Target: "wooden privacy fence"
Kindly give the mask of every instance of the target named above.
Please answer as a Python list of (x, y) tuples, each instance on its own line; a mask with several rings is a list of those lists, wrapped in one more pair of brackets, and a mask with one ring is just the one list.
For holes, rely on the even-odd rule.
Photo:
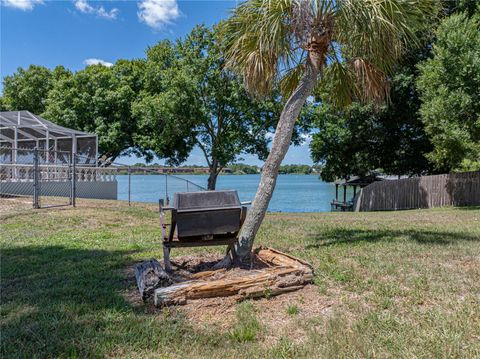
[(440, 207), (443, 206), (461, 206), (480, 205), (480, 171), (456, 173), (418, 177), (395, 180), (387, 180), (373, 183), (363, 188), (355, 199), (354, 208), (355, 211), (370, 211), (393, 210)]

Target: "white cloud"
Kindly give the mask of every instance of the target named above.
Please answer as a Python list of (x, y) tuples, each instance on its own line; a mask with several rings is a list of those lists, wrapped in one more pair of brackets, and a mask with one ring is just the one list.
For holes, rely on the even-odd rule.
[(92, 14), (94, 14), (100, 17), (105, 18), (111, 20), (116, 19), (119, 12), (118, 8), (114, 8), (109, 11), (105, 10), (104, 6), (100, 6), (96, 7), (89, 4), (87, 0), (76, 0), (74, 4), (76, 9), (83, 13)]
[(181, 13), (176, 0), (141, 0), (138, 4), (139, 11), (138, 12), (138, 16), (140, 21), (145, 23), (149, 26), (155, 29), (161, 29), (164, 25), (169, 24), (174, 20), (181, 16)]
[(1, 3), (6, 6), (19, 9), (24, 11), (31, 10), (33, 9), (35, 5), (42, 4), (43, 4), (43, 0), (1, 0)]
[(109, 67), (113, 66), (113, 63), (108, 62), (101, 59), (94, 58), (90, 58), (83, 61), (86, 66), (95, 65), (99, 64), (104, 66)]

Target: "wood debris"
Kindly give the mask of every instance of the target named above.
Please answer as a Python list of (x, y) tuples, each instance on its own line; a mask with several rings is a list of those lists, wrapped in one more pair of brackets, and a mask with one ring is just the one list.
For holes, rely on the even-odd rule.
[(254, 251), (254, 257), (264, 264), (265, 268), (247, 270), (239, 269), (227, 270), (223, 269), (206, 271), (195, 273), (189, 280), (171, 285), (167, 287), (156, 289), (154, 293), (154, 302), (156, 306), (176, 305), (185, 304), (187, 300), (217, 297), (235, 296), (238, 301), (248, 298), (267, 297), (297, 290), (313, 280), (313, 269), (309, 264), (299, 259), (273, 249), (260, 247)]

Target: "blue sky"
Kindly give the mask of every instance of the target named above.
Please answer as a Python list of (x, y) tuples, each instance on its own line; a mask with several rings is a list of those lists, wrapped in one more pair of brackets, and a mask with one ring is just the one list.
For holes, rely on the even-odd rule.
[[(1, 0), (0, 11), (0, 72), (2, 78), (15, 72), (18, 67), (27, 67), (31, 64), (42, 65), (51, 68), (62, 65), (72, 70), (79, 70), (92, 63), (102, 62), (107, 66), (122, 58), (128, 59), (144, 57), (145, 49), (163, 39), (173, 39), (186, 36), (196, 24), (212, 25), (220, 20), (228, 17), (230, 10), (238, 4), (236, 0), (210, 1), (140, 0), (120, 1), (70, 0), (62, 1), (33, 0)], [(312, 163), (307, 145), (291, 147), (283, 163)], [(186, 164), (206, 164), (199, 150), (194, 150)], [(260, 161), (254, 156), (244, 155), (245, 163), (262, 165)], [(136, 158), (121, 158), (123, 162), (131, 163), (141, 161)]]

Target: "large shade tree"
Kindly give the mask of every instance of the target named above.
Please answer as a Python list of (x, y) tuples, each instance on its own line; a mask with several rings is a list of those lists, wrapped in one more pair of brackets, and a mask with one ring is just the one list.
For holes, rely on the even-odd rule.
[(152, 157), (151, 152), (139, 146), (136, 140), (138, 125), (138, 120), (132, 115), (131, 105), (136, 99), (143, 86), (144, 60), (118, 60), (112, 68), (101, 65), (93, 65), (64, 77), (56, 82), (48, 94), (44, 116), (54, 122), (67, 127), (81, 130), (91, 133), (97, 133), (99, 137), (99, 156), (102, 164), (111, 164), (118, 156), (132, 153)]
[(428, 156), (436, 168), (450, 170), (480, 170), (480, 3), (475, 13), (469, 18), (466, 12), (453, 15), (443, 20), (436, 32), (436, 40), (433, 46), (433, 57), (420, 64), (420, 75), (417, 82), (422, 102), (420, 110), (421, 116), (434, 147)]
[(313, 134), (310, 148), (313, 161), (322, 163), (321, 179), (328, 181), (355, 175), (362, 176), (379, 169), (384, 173), (392, 175), (417, 175), (434, 172), (433, 166), (429, 162), (425, 155), (432, 150), (432, 145), (425, 131), (423, 123), (419, 115), (420, 100), (416, 90), (417, 64), (428, 55), (429, 44), (420, 49), (410, 52), (390, 77), (390, 102), (376, 108), (371, 104), (362, 104), (356, 101), (344, 108), (336, 108), (329, 104), (329, 98), (320, 92), (317, 95), (322, 104), (318, 109), (314, 122), (317, 132)]
[[(437, 47), (436, 42), (443, 43), (443, 37), (433, 34), (430, 30), (419, 35), (423, 46), (412, 49), (401, 59), (390, 77), (390, 100), (378, 109), (370, 104), (353, 103), (347, 107), (339, 109), (329, 105), (329, 98), (323, 95), (321, 86), (316, 90), (317, 101), (322, 103), (317, 112), (314, 123), (317, 130), (310, 145), (312, 159), (322, 164), (321, 178), (330, 181), (355, 175), (364, 175), (377, 169), (387, 174), (396, 175), (419, 175), (429, 173), (443, 173), (452, 170), (447, 161), (434, 161), (432, 140), (443, 137), (453, 139), (449, 142), (455, 148), (443, 151), (445, 157), (462, 151), (462, 147), (455, 143), (454, 136), (439, 135), (449, 128), (445, 126), (431, 126), (428, 135), (425, 130), (425, 125), (420, 114), (420, 95), (424, 94), (417, 89), (417, 81), (420, 73), (418, 64), (423, 64), (420, 68), (424, 69), (426, 63), (430, 64), (430, 70)], [(447, 28), (449, 34), (456, 33), (456, 44), (472, 35), (472, 31), (465, 31), (465, 26), (460, 27), (451, 25), (448, 16), (462, 12), (462, 22), (469, 28), (474, 28), (464, 20), (465, 13), (472, 17), (477, 10), (478, 2), (474, 0), (450, 0), (442, 2), (445, 7), (442, 13), (446, 16), (439, 28)], [(465, 50), (456, 52), (459, 58), (475, 60), (471, 55), (475, 46), (464, 41)], [(455, 66), (455, 71), (446, 71), (440, 66), (435, 69), (442, 69), (442, 73), (450, 78), (460, 78), (455, 72), (463, 72), (468, 66)], [(449, 82), (444, 80), (439, 84), (438, 77), (436, 82), (427, 77), (425, 84), (429, 89), (437, 90)], [(436, 114), (428, 118), (436, 121), (443, 116)], [(459, 64), (461, 60), (457, 59), (446, 63)], [(472, 96), (480, 91), (471, 91), (467, 96)], [(457, 82), (458, 89), (465, 86)], [(442, 152), (436, 150), (435, 155)], [(447, 91), (449, 97), (452, 91)], [(468, 78), (475, 79), (475, 75)]]
[[(186, 160), (194, 147), (199, 147), (209, 167), (208, 189), (214, 190), (216, 186), (217, 176), (224, 167), (237, 160), (243, 154), (253, 154), (264, 160), (268, 154), (269, 133), (273, 132), (281, 110), (281, 103), (275, 93), (259, 101), (248, 94), (242, 84), (241, 78), (225, 68), (224, 52), (221, 32), (198, 25), (188, 36), (173, 43), (166, 40), (148, 49), (145, 74), (145, 88), (134, 107), (134, 112), (140, 119), (141, 136), (137, 139), (143, 147), (152, 149), (159, 157), (166, 158), (170, 164), (178, 165)], [(294, 135), (292, 140), (297, 144), (302, 137)]]
[(243, 75), (246, 88), (254, 94), (261, 96), (267, 94), (279, 82), (287, 98), (277, 126), (270, 153), (263, 168), (260, 184), (235, 248), (237, 259), (242, 260), (248, 256), (274, 190), (280, 165), (288, 149), (295, 123), (304, 105), (319, 81), (331, 82), (331, 97), (337, 105), (347, 104), (354, 99), (379, 103), (388, 97), (388, 75), (407, 48), (417, 43), (416, 33), (419, 28), (427, 26), (431, 18), (436, 12), (437, 2), (429, 0), (404, 1), (400, 0), (276, 0), (249, 0), (237, 7), (226, 25), (228, 35), (228, 64)]

